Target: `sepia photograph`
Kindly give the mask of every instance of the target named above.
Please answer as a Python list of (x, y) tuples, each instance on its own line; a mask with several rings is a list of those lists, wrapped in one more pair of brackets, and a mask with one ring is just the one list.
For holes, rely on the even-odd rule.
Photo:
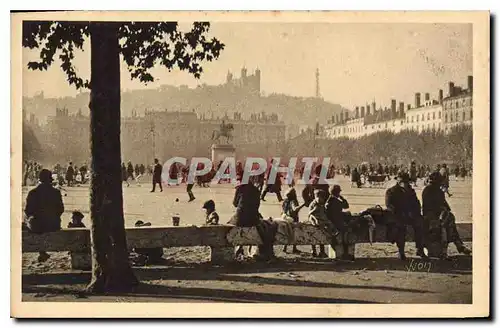
[(11, 315), (18, 318), (64, 317), (489, 317), (490, 242), (489, 221), (490, 137), (489, 12), (74, 12), (11, 13), (12, 56), (11, 213)]

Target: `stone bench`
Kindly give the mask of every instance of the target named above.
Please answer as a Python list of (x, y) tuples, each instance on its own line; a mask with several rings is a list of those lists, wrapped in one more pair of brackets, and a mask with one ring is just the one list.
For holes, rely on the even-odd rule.
[[(234, 246), (258, 245), (262, 243), (256, 228), (241, 228), (228, 225), (210, 226), (150, 227), (134, 227), (126, 228), (127, 242), (129, 249), (137, 248), (210, 246), (211, 250), (211, 261), (216, 264), (228, 261), (234, 258)], [(83, 228), (75, 229), (63, 229), (59, 231), (43, 234), (34, 234), (27, 231), (22, 231), (22, 252), (59, 252), (67, 251), (71, 252), (72, 269), (88, 268), (90, 261), (90, 230)], [(328, 236), (315, 226), (297, 222), (293, 227), (294, 242), (290, 243), (283, 235), (277, 233), (274, 245), (329, 245)], [(472, 241), (472, 223), (458, 223), (457, 227), (461, 237), (465, 241)], [(386, 238), (386, 230), (384, 226), (376, 226), (373, 242), (378, 243), (388, 242)], [(358, 236), (357, 243), (369, 243), (368, 231)], [(413, 230), (410, 226), (407, 233), (406, 240), (413, 241)], [(328, 246), (330, 257), (335, 257), (333, 250)]]

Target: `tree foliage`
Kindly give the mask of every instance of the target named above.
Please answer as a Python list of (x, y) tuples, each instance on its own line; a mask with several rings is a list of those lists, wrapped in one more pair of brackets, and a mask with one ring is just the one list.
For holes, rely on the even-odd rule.
[[(224, 48), (224, 44), (217, 39), (207, 37), (211, 24), (207, 22), (194, 22), (191, 31), (185, 32), (179, 31), (177, 22), (111, 22), (105, 24), (119, 24), (118, 35), (120, 47), (120, 52), (127, 66), (131, 79), (137, 79), (144, 83), (153, 82), (154, 78), (150, 71), (156, 65), (160, 65), (170, 70), (176, 68), (187, 71), (197, 78), (201, 76), (203, 69), (201, 65), (202, 61), (211, 61), (217, 59)], [(33, 70), (47, 70), (50, 65), (54, 63), (56, 54), (59, 53), (60, 66), (66, 75), (67, 81), (78, 89), (90, 87), (90, 82), (79, 76), (73, 63), (75, 49), (83, 50), (84, 41), (89, 37), (89, 22), (29, 21), (24, 21), (22, 43), (23, 47), (40, 49), (40, 60), (29, 62), (27, 67)]]
[(385, 131), (376, 133), (357, 139), (342, 138), (331, 140), (319, 139), (315, 140), (302, 136), (289, 141), (286, 157), (297, 156), (330, 156), (333, 163), (341, 165), (348, 164), (358, 164), (365, 161), (375, 163), (379, 162), (390, 164), (407, 164), (414, 160), (418, 163), (432, 165), (445, 162), (468, 165), (472, 165), (472, 141), (473, 135), (471, 126), (462, 125), (452, 128), (448, 134), (436, 131), (425, 131), (420, 133), (406, 130), (399, 133)]
[[(126, 239), (123, 206), (120, 132), (120, 104), (121, 100), (120, 83), (120, 55), (124, 59), (131, 77), (145, 83), (155, 81), (150, 71), (153, 66), (159, 64), (170, 70), (176, 67), (181, 70), (186, 70), (198, 79), (203, 71), (200, 63), (206, 60), (210, 61), (218, 57), (224, 45), (214, 38), (208, 40), (205, 33), (209, 31), (210, 23), (202, 22), (194, 23), (191, 31), (184, 33), (179, 30), (176, 22), (70, 22), (28, 21), (23, 23), (23, 47), (40, 49), (40, 60), (27, 63), (30, 69), (46, 70), (55, 60), (55, 55), (59, 54), (61, 68), (65, 73), (68, 82), (78, 88), (90, 88), (90, 121), (91, 181), (90, 196), (92, 267), (92, 279), (86, 290), (93, 292), (127, 290), (134, 287), (138, 282), (130, 266)], [(75, 49), (83, 49), (83, 43), (90, 38), (91, 48), (90, 62), (91, 66), (91, 81), (85, 80), (78, 76), (73, 62)]]

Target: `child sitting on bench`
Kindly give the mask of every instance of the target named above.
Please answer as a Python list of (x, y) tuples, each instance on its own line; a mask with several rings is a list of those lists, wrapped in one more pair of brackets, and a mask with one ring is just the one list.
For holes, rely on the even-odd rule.
[(67, 228), (84, 228), (86, 227), (83, 223), (82, 221), (84, 217), (84, 215), (79, 211), (73, 211), (71, 220), (68, 224)]
[(219, 217), (216, 211), (215, 210), (215, 204), (213, 200), (209, 200), (204, 203), (202, 209), (204, 209), (206, 213), (206, 225), (218, 225), (219, 223)]
[[(339, 231), (335, 227), (332, 222), (328, 219), (325, 206), (326, 202), (327, 194), (324, 190), (316, 189), (314, 192), (314, 199), (309, 206), (309, 218), (312, 223), (317, 226), (331, 236), (331, 243), (333, 247), (336, 243), (336, 238), (339, 234)], [(316, 251), (316, 246), (312, 244), (313, 257), (317, 257), (324, 258), (328, 257), (325, 251), (324, 245), (320, 245), (320, 251), (319, 255)]]

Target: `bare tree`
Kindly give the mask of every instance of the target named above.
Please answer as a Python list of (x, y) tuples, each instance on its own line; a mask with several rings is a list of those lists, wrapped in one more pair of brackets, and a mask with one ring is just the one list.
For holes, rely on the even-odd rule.
[[(170, 70), (176, 67), (181, 70), (187, 70), (198, 79), (203, 71), (201, 62), (217, 59), (225, 45), (215, 38), (207, 39), (210, 24), (206, 22), (195, 22), (189, 32), (179, 31), (177, 22), (77, 22), (23, 21), (23, 47), (40, 49), (40, 61), (27, 63), (29, 68), (35, 70), (45, 70), (52, 64), (57, 52), (61, 63), (60, 68), (65, 72), (68, 82), (78, 88), (90, 88), (90, 128), (91, 168), (92, 172), (90, 197), (92, 266), (92, 279), (87, 289), (92, 292), (121, 291), (130, 289), (139, 283), (129, 264), (124, 222), (121, 176), (120, 129), (120, 55), (122, 55), (132, 79), (138, 79), (145, 83), (155, 81), (149, 70), (158, 63)], [(75, 48), (83, 50), (83, 44), (89, 37), (91, 45), (91, 70), (90, 81), (84, 80), (77, 75), (73, 62)]]

